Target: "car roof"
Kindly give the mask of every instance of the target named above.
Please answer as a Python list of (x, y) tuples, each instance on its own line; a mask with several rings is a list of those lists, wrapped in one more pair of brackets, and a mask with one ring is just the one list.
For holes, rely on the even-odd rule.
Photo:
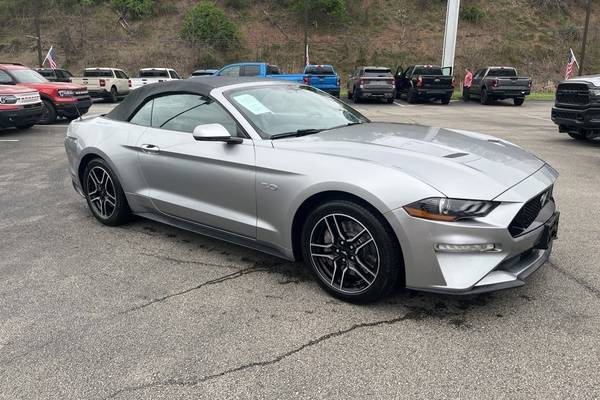
[(196, 94), (208, 97), (213, 89), (242, 84), (264, 83), (288, 85), (292, 82), (281, 81), (267, 78), (243, 77), (228, 77), (206, 76), (192, 79), (182, 80), (176, 80), (148, 85), (143, 86), (133, 91), (116, 107), (105, 116), (111, 119), (122, 121), (128, 121), (133, 114), (149, 99), (155, 97), (166, 94), (189, 93)]
[(146, 68), (141, 68), (140, 71), (162, 71), (173, 70), (172, 68), (168, 68), (160, 67), (156, 68), (154, 67), (150, 67)]
[(15, 63), (1, 63), (0, 61), (0, 68), (2, 68), (8, 70), (14, 70), (31, 69), (21, 64)]

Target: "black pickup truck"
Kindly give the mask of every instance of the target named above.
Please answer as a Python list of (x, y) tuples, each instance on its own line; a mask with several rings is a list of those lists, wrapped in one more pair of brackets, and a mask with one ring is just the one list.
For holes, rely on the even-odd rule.
[[(514, 106), (521, 106), (524, 102), (526, 96), (530, 94), (532, 83), (531, 77), (519, 76), (517, 70), (512, 67), (502, 67), (487, 67), (477, 70), (474, 75), (469, 97), (479, 97), (481, 104), (487, 105), (492, 104), (493, 100), (513, 99)], [(469, 98), (464, 99), (469, 101)]]
[(444, 69), (438, 66), (428, 65), (416, 65), (411, 66), (404, 70), (400, 67), (397, 69), (395, 77), (396, 89), (396, 97), (401, 98), (404, 94), (409, 103), (415, 103), (420, 100), (437, 99), (441, 100), (442, 104), (449, 104), (455, 87), (455, 81), (451, 74), (444, 74)]
[(554, 123), (558, 125), (560, 132), (567, 133), (573, 138), (580, 140), (591, 139), (600, 137), (600, 75), (598, 76), (586, 76), (561, 82), (557, 87), (555, 104), (552, 110), (551, 116)]

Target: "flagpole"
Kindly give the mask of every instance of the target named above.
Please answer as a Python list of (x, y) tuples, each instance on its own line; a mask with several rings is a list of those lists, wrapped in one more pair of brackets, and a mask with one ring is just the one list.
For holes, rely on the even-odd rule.
[(579, 67), (579, 76), (582, 76), (584, 73), (585, 62), (586, 52), (587, 40), (589, 28), (590, 19), (592, 7), (592, 0), (588, 0), (587, 5), (586, 14), (586, 18), (582, 42), (581, 55), (581, 65)]

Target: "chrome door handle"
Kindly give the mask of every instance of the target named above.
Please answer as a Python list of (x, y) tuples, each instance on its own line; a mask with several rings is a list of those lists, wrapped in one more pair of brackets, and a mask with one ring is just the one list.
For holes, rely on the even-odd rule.
[(141, 147), (142, 151), (146, 153), (149, 153), (154, 154), (159, 153), (160, 148), (156, 146), (151, 144), (142, 144)]

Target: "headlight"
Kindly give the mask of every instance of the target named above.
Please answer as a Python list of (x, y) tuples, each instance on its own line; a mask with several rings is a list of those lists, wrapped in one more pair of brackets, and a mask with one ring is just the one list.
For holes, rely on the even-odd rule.
[(57, 94), (58, 94), (59, 97), (70, 97), (74, 96), (74, 91), (72, 90), (58, 90)]
[(16, 104), (18, 100), (19, 99), (15, 96), (11, 95), (8, 95), (4, 96), (0, 96), (0, 104)]
[(471, 218), (483, 217), (489, 214), (492, 210), (498, 206), (498, 202), (489, 201), (469, 200), (442, 198), (428, 198), (408, 205), (404, 207), (405, 211), (410, 215), (414, 217), (438, 221), (444, 221), (449, 222)]
[(590, 94), (592, 99), (597, 102), (600, 102), (600, 89), (590, 89)]

